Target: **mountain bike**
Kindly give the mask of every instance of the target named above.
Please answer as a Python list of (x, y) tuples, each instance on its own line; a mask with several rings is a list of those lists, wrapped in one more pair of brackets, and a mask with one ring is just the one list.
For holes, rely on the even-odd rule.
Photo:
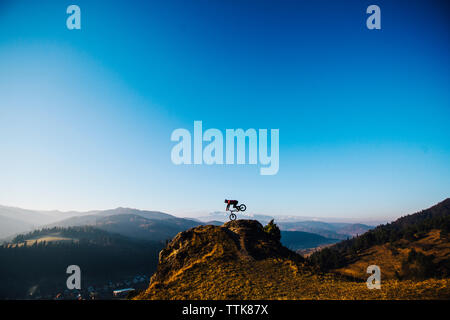
[[(237, 215), (233, 212), (245, 211), (246, 210), (246, 206), (247, 205), (243, 204), (238, 205), (238, 201), (236, 200), (229, 200), (225, 199), (225, 203), (227, 203), (227, 206), (226, 211), (230, 211), (230, 215), (229, 217), (231, 221), (236, 220)], [(232, 205), (233, 207), (233, 209), (228, 208)]]

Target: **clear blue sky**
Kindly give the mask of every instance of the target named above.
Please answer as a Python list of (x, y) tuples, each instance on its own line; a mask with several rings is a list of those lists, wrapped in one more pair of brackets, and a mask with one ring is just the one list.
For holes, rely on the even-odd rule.
[[(0, 5), (0, 204), (37, 209), (86, 210), (125, 206), (164, 211), (179, 215), (224, 209), (224, 197), (245, 202), (251, 213), (338, 217), (394, 217), (427, 207), (450, 196), (450, 117), (449, 4), (445, 1), (248, 1), (244, 0), (214, 1), (2, 1)], [(175, 166), (170, 159), (170, 132), (180, 127), (192, 130), (194, 120), (202, 120), (204, 128), (278, 128), (280, 132), (280, 169), (276, 176), (260, 176), (258, 166)], [(366, 9), (371, 3), (381, 6), (382, 30), (371, 31), (366, 28)], [(81, 7), (82, 29), (70, 31), (66, 28), (66, 9), (72, 3)]]

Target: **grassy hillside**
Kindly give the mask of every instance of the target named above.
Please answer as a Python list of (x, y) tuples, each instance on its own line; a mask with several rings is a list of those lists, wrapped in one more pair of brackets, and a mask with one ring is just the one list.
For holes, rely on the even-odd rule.
[[(438, 274), (444, 277), (449, 277), (448, 270), (450, 270), (449, 260), (450, 254), (450, 242), (445, 238), (441, 238), (441, 230), (432, 230), (416, 241), (411, 241), (403, 239), (393, 243), (388, 243), (381, 245), (376, 245), (361, 251), (353, 258), (352, 262), (345, 266), (333, 271), (348, 276), (363, 278), (365, 277), (364, 272), (368, 265), (377, 265), (381, 268), (384, 279), (415, 278), (427, 278), (427, 275), (416, 269), (415, 275), (407, 271), (408, 258), (413, 251), (423, 254), (431, 258), (430, 271), (429, 277)], [(414, 268), (420, 268), (419, 265)]]
[(449, 241), (450, 221), (450, 198), (430, 208), (414, 214), (403, 217), (389, 224), (379, 226), (358, 237), (345, 241), (324, 249), (311, 255), (310, 261), (322, 271), (335, 271), (342, 274), (356, 277), (360, 277), (363, 268), (369, 264), (379, 265), (382, 269), (383, 277), (388, 278), (405, 279), (439, 277), (450, 277), (450, 245)]

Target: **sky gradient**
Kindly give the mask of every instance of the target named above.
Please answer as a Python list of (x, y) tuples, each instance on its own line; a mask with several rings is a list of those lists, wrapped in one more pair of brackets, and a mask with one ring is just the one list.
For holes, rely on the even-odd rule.
[[(190, 215), (224, 209), (224, 198), (245, 202), (250, 213), (330, 217), (396, 217), (428, 207), (450, 196), (450, 117), (449, 4), (445, 1), (205, 1), (2, 1), (0, 5), (0, 204), (35, 209), (83, 210), (112, 208), (120, 206), (163, 211), (178, 215)], [(201, 120), (205, 129), (280, 129), (280, 169), (276, 176), (260, 176), (258, 166), (176, 166), (170, 161), (172, 131), (178, 128), (193, 130), (194, 120)], [(367, 30), (365, 9), (373, 3), (381, 7), (382, 30)], [(72, 3), (81, 7), (82, 30), (67, 30), (66, 9)]]

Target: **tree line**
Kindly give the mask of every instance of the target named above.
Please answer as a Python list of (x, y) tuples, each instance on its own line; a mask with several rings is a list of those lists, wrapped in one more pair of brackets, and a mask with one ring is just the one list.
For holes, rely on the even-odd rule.
[[(147, 274), (151, 273), (156, 269), (159, 251), (163, 248), (163, 244), (158, 242), (136, 240), (113, 234), (91, 227), (82, 227), (60, 228), (56, 227), (38, 230), (15, 237), (11, 243), (0, 246), (0, 283), (0, 298), (24, 298), (31, 287), (37, 286), (45, 291), (54, 288), (64, 287), (67, 278), (66, 267), (73, 264), (80, 266), (83, 280), (90, 282), (106, 281), (126, 275)], [(24, 241), (48, 235), (52, 235), (56, 233), (62, 237), (72, 238), (70, 241), (35, 241), (27, 245)]]

